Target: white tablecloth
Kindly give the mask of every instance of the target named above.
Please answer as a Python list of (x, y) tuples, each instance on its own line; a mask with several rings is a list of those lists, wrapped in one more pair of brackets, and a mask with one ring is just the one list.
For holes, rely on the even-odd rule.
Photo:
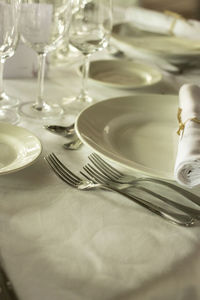
[[(30, 120), (22, 119), (19, 125), (31, 130), (42, 141), (43, 151), (38, 161), (32, 165), (16, 173), (0, 177), (0, 250), (9, 276), (13, 283), (20, 300), (136, 300), (185, 300), (190, 299), (195, 300), (200, 299), (200, 227), (184, 228), (171, 224), (134, 203), (114, 193), (99, 190), (84, 192), (78, 191), (63, 183), (49, 168), (43, 157), (50, 152), (54, 152), (73, 170), (78, 172), (87, 160), (87, 155), (92, 151), (84, 145), (79, 151), (65, 151), (62, 146), (66, 139), (50, 133), (43, 129), (42, 125)], [(199, 81), (199, 74), (177, 76), (164, 74), (162, 82), (153, 87), (140, 90), (125, 90), (106, 88), (89, 80), (90, 93), (100, 101), (110, 97), (151, 92), (177, 94), (182, 83)], [(45, 95), (54, 100), (60, 100), (63, 96), (79, 94), (80, 79), (75, 67), (66, 65), (61, 68), (51, 68), (48, 78), (45, 82)], [(15, 96), (19, 96), (22, 102), (26, 100), (33, 100), (37, 84), (35, 79), (6, 80), (6, 89)], [(70, 116), (66, 121), (70, 123)]]

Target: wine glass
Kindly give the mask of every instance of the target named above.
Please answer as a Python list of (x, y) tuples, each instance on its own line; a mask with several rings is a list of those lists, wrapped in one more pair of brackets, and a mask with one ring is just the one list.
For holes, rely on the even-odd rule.
[(80, 93), (78, 97), (68, 98), (63, 98), (63, 107), (69, 104), (72, 109), (76, 110), (80, 110), (93, 102), (93, 98), (89, 95), (87, 87), (87, 82), (89, 70), (90, 57), (94, 52), (99, 51), (107, 47), (112, 28), (112, 0), (79, 0), (79, 5), (78, 3), (77, 8), (72, 15), (72, 17), (69, 34), (69, 39), (72, 45), (82, 52), (83, 56), (82, 73), (82, 85)]
[(18, 43), (19, 37), (18, 30), (18, 26), (20, 14), (20, 8), (21, 0), (1, 0), (0, 3), (0, 121), (4, 122), (8, 122), (14, 124), (19, 121), (19, 117), (17, 113), (12, 110), (6, 109), (16, 106), (18, 103), (18, 99), (13, 98), (7, 94), (4, 90), (3, 83), (3, 73), (5, 61), (13, 55), (16, 49)]
[(53, 118), (59, 118), (63, 111), (56, 103), (52, 104), (46, 102), (43, 97), (44, 87), (45, 66), (47, 54), (59, 47), (68, 34), (71, 15), (71, 0), (23, 0), (22, 11), (20, 26), (21, 39), (26, 45), (35, 50), (38, 55), (39, 66), (38, 77), (38, 90), (35, 102), (26, 102), (21, 105), (19, 109), (20, 113), (27, 117), (30, 117), (39, 120), (43, 120)]
[[(73, 63), (80, 55), (80, 52), (74, 47), (69, 43), (69, 35), (67, 35), (63, 40), (61, 45), (54, 51), (53, 50), (50, 56), (50, 64), (54, 66), (60, 65), (69, 64)], [(75, 12), (78, 6), (79, 2), (79, 0), (72, 0), (72, 14)]]

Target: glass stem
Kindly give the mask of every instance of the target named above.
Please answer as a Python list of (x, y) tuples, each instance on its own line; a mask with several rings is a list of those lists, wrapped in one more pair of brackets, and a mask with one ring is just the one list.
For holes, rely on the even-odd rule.
[(0, 58), (0, 100), (3, 100), (4, 99), (3, 95), (4, 97), (4, 87), (3, 80), (4, 66), (5, 60), (2, 58)]
[(38, 90), (36, 102), (34, 105), (34, 108), (40, 111), (42, 110), (45, 104), (43, 97), (44, 91), (44, 81), (45, 69), (46, 57), (46, 53), (40, 53), (38, 56), (38, 63), (39, 67), (38, 72)]
[(89, 59), (90, 55), (86, 54), (88, 55), (84, 55), (83, 67), (82, 68), (82, 86), (80, 94), (80, 97), (78, 98), (82, 99), (83, 102), (87, 101), (86, 99), (88, 95), (87, 84), (89, 72), (89, 67), (90, 63)]

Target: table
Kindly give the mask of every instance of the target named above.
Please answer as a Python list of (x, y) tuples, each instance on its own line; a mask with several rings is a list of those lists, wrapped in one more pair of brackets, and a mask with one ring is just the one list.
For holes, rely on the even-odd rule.
[[(50, 169), (44, 160), (44, 156), (53, 151), (73, 170), (78, 172), (87, 160), (87, 156), (92, 151), (84, 145), (79, 151), (67, 151), (62, 148), (65, 138), (49, 133), (37, 122), (22, 118), (19, 125), (28, 129), (41, 139), (43, 147), (42, 155), (33, 165), (13, 174), (1, 176), (0, 185), (0, 251), (5, 263), (6, 269), (20, 300), (133, 300), (143, 300), (200, 299), (200, 227), (184, 228), (169, 223), (122, 197), (111, 192), (99, 191), (80, 192), (63, 183)], [(177, 94), (181, 85), (186, 82), (199, 82), (199, 76), (198, 71), (177, 76), (165, 73), (162, 81), (158, 85), (141, 90), (127, 90), (114, 89), (89, 82), (89, 88), (92, 95), (96, 97), (98, 101), (111, 97), (128, 95), (136, 93), (162, 93)], [(59, 101), (64, 96), (69, 96), (78, 94), (80, 81), (76, 64), (57, 68), (51, 68), (45, 84), (45, 95)], [(32, 100), (36, 89), (36, 79), (31, 79), (6, 80), (6, 89), (11, 93), (20, 97), (21, 101)], [(69, 115), (65, 121), (70, 123), (73, 118)], [(104, 53), (98, 53), (97, 58), (102, 57)], [(196, 193), (200, 192), (197, 188)]]

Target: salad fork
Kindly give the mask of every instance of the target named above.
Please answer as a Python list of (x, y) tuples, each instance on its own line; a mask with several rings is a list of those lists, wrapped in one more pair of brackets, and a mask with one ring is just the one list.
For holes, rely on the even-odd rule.
[(92, 153), (88, 158), (94, 165), (107, 179), (117, 183), (135, 185), (144, 182), (150, 182), (162, 185), (167, 187), (175, 191), (197, 205), (200, 206), (200, 198), (196, 195), (172, 183), (155, 178), (147, 177), (137, 178), (131, 175), (127, 175), (118, 170), (111, 165), (95, 153)]
[(188, 214), (183, 214), (175, 213), (171, 211), (151, 203), (139, 197), (131, 195), (122, 189), (120, 185), (115, 183), (111, 184), (111, 183), (102, 182), (98, 183), (95, 179), (90, 177), (82, 172), (81, 173), (86, 179), (81, 178), (76, 175), (71, 171), (58, 159), (54, 153), (53, 153), (45, 157), (45, 159), (51, 168), (60, 179), (71, 186), (79, 190), (85, 190), (98, 189), (98, 188), (102, 189), (116, 192), (126, 197), (145, 208), (158, 215), (173, 223), (184, 226), (188, 227), (194, 225), (196, 220), (192, 216)]

